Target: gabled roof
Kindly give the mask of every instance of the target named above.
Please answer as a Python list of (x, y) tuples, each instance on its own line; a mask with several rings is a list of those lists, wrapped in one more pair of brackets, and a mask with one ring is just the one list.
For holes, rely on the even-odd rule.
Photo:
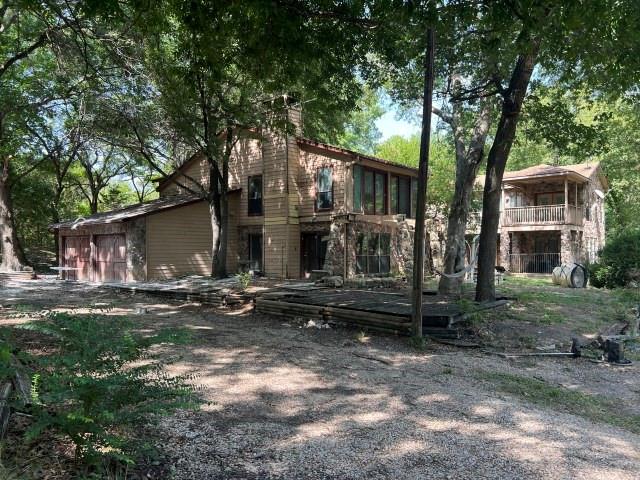
[(570, 173), (575, 173), (587, 179), (591, 178), (595, 172), (599, 170), (599, 162), (591, 162), (589, 163), (585, 163), (560, 166), (555, 166), (544, 164), (537, 165), (516, 171), (506, 172), (503, 177), (504, 180), (510, 180), (531, 177), (536, 177), (562, 175), (566, 175)]
[(327, 151), (328, 152), (342, 154), (350, 157), (356, 161), (362, 159), (407, 170), (416, 174), (418, 173), (418, 169), (370, 155), (360, 153), (355, 151), (340, 147), (324, 143), (308, 138), (298, 136), (296, 138), (298, 145), (304, 145)]
[(101, 224), (105, 224), (116, 223), (181, 206), (197, 202), (203, 200), (199, 197), (194, 195), (174, 195), (160, 198), (152, 201), (137, 204), (107, 212), (100, 213), (85, 217), (80, 217), (75, 220), (70, 220), (57, 223), (50, 225), (49, 229), (70, 228), (75, 228)]

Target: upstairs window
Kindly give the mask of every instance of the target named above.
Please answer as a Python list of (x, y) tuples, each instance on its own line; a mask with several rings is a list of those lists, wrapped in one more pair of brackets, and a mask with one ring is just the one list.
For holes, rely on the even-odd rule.
[(333, 207), (333, 188), (332, 167), (320, 167), (317, 172), (316, 199), (316, 210), (331, 210)]
[(262, 175), (256, 176), (250, 176), (248, 183), (248, 216), (259, 216), (263, 214), (262, 197), (263, 197), (262, 190), (263, 187), (262, 182)]
[(353, 205), (354, 211), (371, 215), (374, 214), (382, 215), (387, 213), (387, 177), (386, 173), (369, 169), (356, 165), (353, 172)]
[(411, 218), (411, 213), (410, 209), (411, 205), (411, 180), (409, 177), (397, 176), (391, 176), (390, 181), (390, 214), (403, 214)]

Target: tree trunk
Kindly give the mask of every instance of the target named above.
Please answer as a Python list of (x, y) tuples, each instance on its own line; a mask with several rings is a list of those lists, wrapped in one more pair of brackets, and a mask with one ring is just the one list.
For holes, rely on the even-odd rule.
[(219, 221), (219, 240), (217, 250), (213, 250), (217, 252), (213, 259), (213, 276), (217, 278), (225, 278), (227, 274), (226, 262), (227, 254), (228, 224), (228, 199), (226, 193), (220, 196)]
[[(451, 275), (462, 271), (465, 267), (465, 235), (473, 187), (479, 164), (464, 164), (456, 175), (455, 193), (450, 206), (447, 229), (447, 234), (443, 269), (443, 273)], [(439, 293), (444, 295), (460, 293), (463, 277), (449, 277), (445, 275), (441, 275), (439, 283)]]
[(502, 179), (512, 144), (516, 134), (517, 125), (528, 86), (536, 61), (539, 45), (539, 40), (533, 40), (531, 52), (519, 56), (503, 99), (501, 116), (498, 125), (494, 141), (488, 156), (483, 199), (483, 209), (478, 258), (478, 273), (476, 289), (476, 301), (491, 301), (495, 299), (495, 269), (500, 207)]
[(98, 213), (99, 198), (99, 194), (95, 193), (92, 192), (91, 197), (89, 201), (90, 212), (92, 215)]
[(3, 168), (0, 172), (0, 237), (2, 244), (2, 260), (0, 264), (0, 271), (17, 271), (22, 269), (27, 263), (22, 250), (20, 247), (14, 220), (11, 199), (11, 195), (9, 181), (9, 162), (7, 158), (3, 163)]
[[(451, 203), (449, 211), (443, 273), (450, 275), (462, 271), (465, 267), (465, 236), (475, 179), (483, 158), (483, 151), (491, 120), (491, 103), (485, 100), (479, 113), (468, 149), (464, 151), (461, 128), (454, 124), (454, 134), (456, 138), (456, 176), (455, 191)], [(439, 283), (439, 293), (443, 295), (460, 294), (463, 277), (449, 277), (445, 275), (441, 275)]]

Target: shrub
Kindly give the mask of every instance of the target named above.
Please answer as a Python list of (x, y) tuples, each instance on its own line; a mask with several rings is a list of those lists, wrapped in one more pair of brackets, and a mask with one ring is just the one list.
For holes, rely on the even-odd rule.
[(136, 430), (158, 418), (177, 409), (195, 406), (197, 402), (187, 376), (170, 377), (165, 374), (161, 362), (150, 353), (151, 346), (163, 343), (183, 343), (188, 337), (185, 331), (164, 331), (152, 336), (143, 336), (133, 331), (134, 323), (123, 317), (93, 315), (79, 316), (57, 313), (23, 327), (51, 336), (57, 348), (52, 354), (30, 358), (30, 366), (34, 369), (31, 413), (35, 419), (26, 433), (26, 440), (35, 440), (47, 429), (68, 437), (74, 443), (76, 458), (88, 465), (97, 465), (107, 458), (122, 463), (133, 463), (146, 446), (136, 435)]
[(251, 273), (249, 272), (239, 272), (236, 276), (236, 280), (238, 281), (240, 288), (240, 290), (244, 292), (247, 289), (250, 284), (252, 277)]
[(638, 280), (636, 277), (640, 269), (640, 229), (630, 229), (619, 234), (615, 237), (609, 240), (600, 254), (599, 262), (590, 266), (590, 273), (592, 281), (592, 285), (600, 288), (604, 287), (613, 288), (627, 285), (632, 280)]

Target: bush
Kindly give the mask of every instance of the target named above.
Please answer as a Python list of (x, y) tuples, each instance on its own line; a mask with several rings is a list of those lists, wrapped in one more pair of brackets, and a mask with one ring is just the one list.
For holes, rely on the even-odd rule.
[(252, 276), (250, 272), (240, 272), (236, 275), (236, 279), (239, 285), (239, 287), (240, 291), (244, 292), (249, 286), (251, 282), (252, 278)]
[(633, 280), (638, 281), (637, 277), (640, 271), (640, 229), (632, 229), (621, 233), (609, 240), (600, 254), (599, 262), (595, 263), (590, 266), (590, 270), (591, 282), (593, 286), (600, 288), (604, 287), (611, 288), (626, 286)]
[(183, 343), (188, 337), (184, 331), (164, 331), (152, 336), (143, 336), (134, 332), (134, 324), (125, 317), (90, 315), (79, 316), (57, 313), (22, 327), (51, 336), (57, 349), (52, 354), (29, 358), (29, 366), (36, 372), (32, 378), (32, 405), (29, 412), (35, 418), (26, 433), (26, 440), (32, 441), (48, 430), (64, 435), (74, 443), (76, 457), (87, 465), (98, 465), (109, 459), (131, 464), (147, 447), (136, 435), (136, 431), (160, 416), (178, 409), (195, 406), (197, 402), (189, 383), (190, 377), (169, 377), (164, 373), (161, 362), (150, 353), (151, 346), (163, 343)]

